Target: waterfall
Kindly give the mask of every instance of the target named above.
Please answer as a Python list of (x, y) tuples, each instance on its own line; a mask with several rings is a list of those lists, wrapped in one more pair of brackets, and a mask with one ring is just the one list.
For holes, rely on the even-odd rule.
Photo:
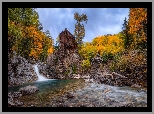
[(36, 81), (42, 81), (51, 80), (39, 74), (38, 66), (36, 65), (34, 65), (34, 68), (36, 73), (38, 77), (38, 80)]

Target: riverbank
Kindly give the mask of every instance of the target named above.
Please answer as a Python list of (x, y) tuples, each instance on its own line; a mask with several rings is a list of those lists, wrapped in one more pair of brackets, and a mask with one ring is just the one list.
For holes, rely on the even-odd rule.
[[(147, 92), (146, 90), (142, 90), (139, 88), (124, 87), (112, 86), (102, 84), (90, 83), (86, 81), (81, 83), (80, 79), (75, 79), (78, 80), (76, 84), (74, 81), (74, 85), (76, 86), (72, 86), (70, 82), (67, 87), (65, 84), (61, 89), (54, 90), (52, 93), (53, 94), (47, 94), (51, 96), (46, 96), (48, 95), (44, 93), (40, 94), (40, 98), (36, 100), (37, 99), (33, 98), (37, 96), (35, 95), (24, 96), (23, 98), (14, 98), (19, 101), (22, 105), (17, 107), (147, 107)], [(75, 88), (73, 89), (69, 89), (73, 87)], [(63, 91), (65, 87), (66, 91)], [(26, 99), (26, 102), (24, 102), (24, 99)], [(82, 85), (82, 87), (80, 86), (79, 88), (79, 85)], [(55, 95), (56, 91), (58, 93)]]

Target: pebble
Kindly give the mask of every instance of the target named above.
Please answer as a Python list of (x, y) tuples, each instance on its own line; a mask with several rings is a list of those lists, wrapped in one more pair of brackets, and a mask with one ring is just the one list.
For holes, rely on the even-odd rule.
[(35, 107), (35, 105), (31, 104), (30, 107)]
[(68, 92), (66, 94), (67, 98), (74, 98), (75, 97), (74, 93)]
[(17, 106), (22, 106), (23, 104), (23, 102), (19, 102), (18, 101)]

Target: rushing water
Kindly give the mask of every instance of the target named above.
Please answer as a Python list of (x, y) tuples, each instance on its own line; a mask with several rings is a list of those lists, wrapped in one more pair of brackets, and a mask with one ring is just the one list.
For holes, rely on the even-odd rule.
[(147, 92), (146, 90), (140, 91), (139, 88), (126, 87), (122, 87), (112, 86), (101, 84), (91, 84), (90, 86), (86, 87), (87, 92), (88, 91), (92, 91), (95, 90), (95, 93), (94, 93), (96, 97), (96, 93), (98, 97), (102, 97), (103, 96), (104, 98), (108, 98), (112, 100), (118, 101), (124, 104), (136, 102), (141, 103), (139, 102), (143, 102), (147, 103)]
[[(57, 79), (48, 79), (40, 75), (38, 71), (37, 65), (34, 66), (36, 72), (38, 76), (38, 80), (34, 82), (25, 84), (19, 86), (11, 87), (8, 88), (8, 92), (13, 92), (17, 91), (22, 87), (24, 87), (30, 85), (38, 87), (39, 91), (37, 93), (30, 95), (23, 96), (20, 98), (18, 99), (23, 102), (24, 102), (25, 106), (29, 104), (29, 103), (34, 104), (37, 106), (45, 106), (50, 103), (52, 99), (58, 98), (60, 96), (64, 95), (65, 92), (71, 91), (75, 91), (76, 93), (77, 99), (84, 102), (85, 103), (90, 100), (93, 99), (100, 102), (104, 104), (106, 103), (105, 99), (109, 99), (108, 98), (112, 100), (121, 102), (123, 104), (131, 103), (135, 102), (139, 103), (142, 102), (147, 103), (147, 92), (145, 91), (138, 91), (138, 88), (125, 87), (107, 86), (109, 85), (99, 84), (91, 84), (85, 85), (85, 83), (83, 79), (65, 79), (61, 80)], [(65, 99), (68, 100), (69, 102), (69, 99)], [(84, 97), (87, 96), (86, 98)]]
[(36, 81), (42, 81), (51, 80), (41, 75), (39, 72), (37, 65), (34, 65), (34, 69), (38, 77), (38, 80)]

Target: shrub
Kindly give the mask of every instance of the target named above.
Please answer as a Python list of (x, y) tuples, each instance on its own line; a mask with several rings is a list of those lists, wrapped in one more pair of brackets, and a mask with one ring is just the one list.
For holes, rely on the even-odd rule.
[(75, 65), (73, 65), (72, 68), (73, 74), (76, 74), (77, 70), (77, 66)]
[(107, 60), (112, 60), (114, 56), (112, 53), (110, 53), (104, 52), (102, 55), (103, 62), (106, 63), (109, 61)]
[(81, 64), (81, 65), (83, 69), (83, 70), (87, 70), (90, 69), (90, 60), (86, 59), (87, 60), (83, 60)]
[(131, 78), (137, 81), (135, 82), (137, 83), (142, 82), (142, 84), (145, 84), (147, 80), (147, 57), (146, 55), (147, 51), (145, 50), (129, 50), (131, 51), (126, 51), (128, 52), (122, 55), (118, 54), (120, 55), (115, 55), (113, 60), (110, 64), (109, 67), (111, 71), (119, 72), (119, 73)]

